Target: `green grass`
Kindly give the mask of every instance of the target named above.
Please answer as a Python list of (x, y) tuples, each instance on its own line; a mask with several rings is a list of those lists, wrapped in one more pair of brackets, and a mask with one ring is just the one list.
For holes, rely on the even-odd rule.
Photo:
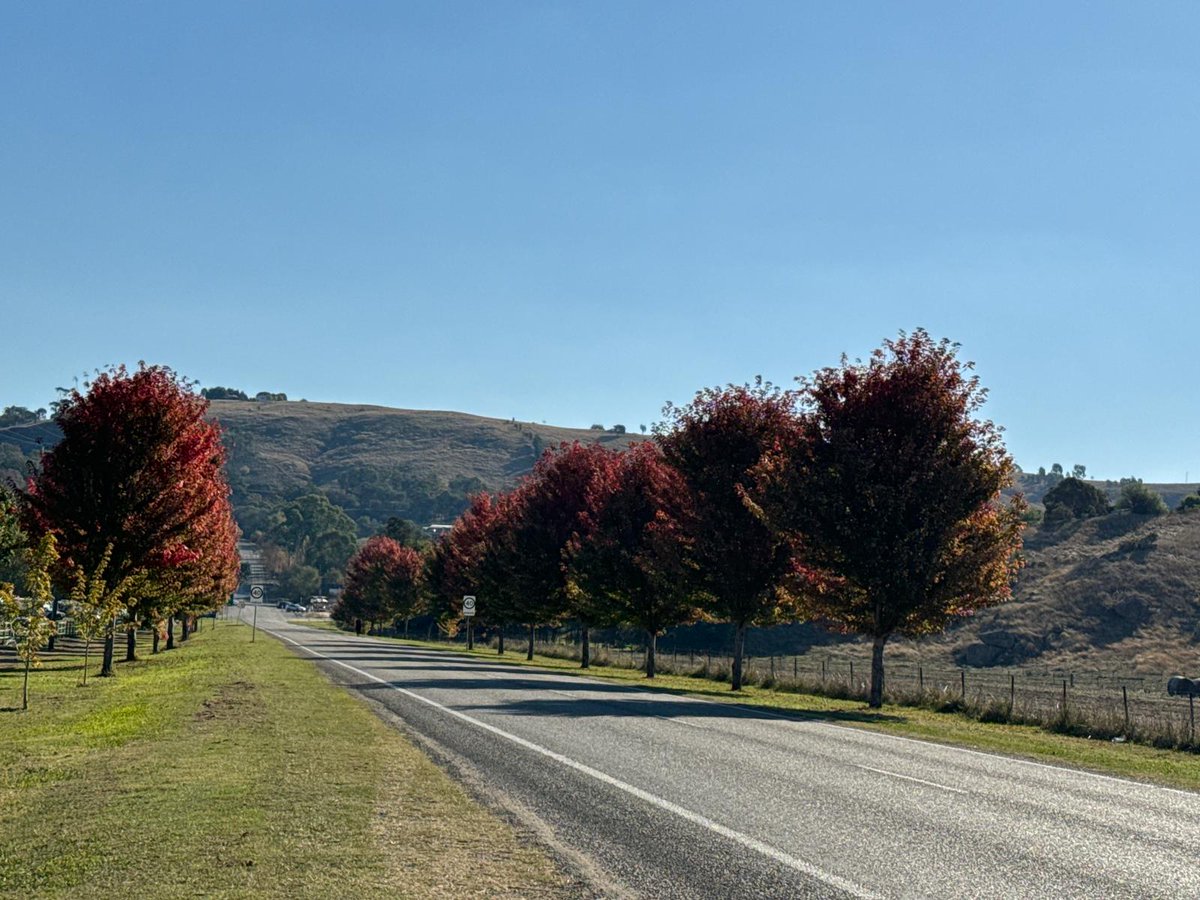
[(520, 840), (513, 829), (475, 803), (411, 743), (376, 717), (362, 701), (328, 681), (315, 666), (260, 633), (253, 644), (247, 626), (222, 622), (201, 632), (172, 652), (117, 665), (118, 677), (79, 684), (78, 658), (65, 654), (31, 677), (30, 710), (21, 712), (19, 674), (0, 671), (0, 895), (79, 898), (121, 896), (154, 897), (503, 896), (565, 897), (567, 882), (543, 853)]
[[(458, 653), (517, 666), (527, 666), (615, 681), (722, 702), (774, 709), (802, 718), (814, 718), (887, 733), (1080, 768), (1101, 773), (1200, 791), (1200, 756), (1191, 753), (1056, 734), (1034, 726), (988, 723), (957, 714), (889, 704), (875, 712), (862, 702), (749, 686), (736, 694), (721, 683), (702, 677), (662, 674), (649, 681), (640, 670), (614, 666), (597, 666), (581, 671), (577, 661), (535, 654), (533, 662), (526, 661), (523, 642), (513, 642), (503, 658), (492, 648), (477, 648), (469, 653), (461, 647), (426, 641), (385, 638), (400, 643)], [(333, 623), (296, 620), (312, 627), (337, 630)]]

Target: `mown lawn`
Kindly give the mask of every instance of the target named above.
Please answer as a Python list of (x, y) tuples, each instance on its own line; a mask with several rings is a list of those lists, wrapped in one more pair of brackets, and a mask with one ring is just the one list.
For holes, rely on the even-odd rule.
[(244, 625), (219, 621), (171, 652), (119, 665), (117, 678), (79, 680), (79, 659), (66, 655), (32, 676), (30, 710), (20, 712), (20, 675), (0, 670), (0, 895), (48, 897), (367, 897), (560, 897), (570, 892), (568, 882), (541, 851), (524, 843), (512, 828), (478, 805), (405, 738), (379, 720), (362, 701), (328, 681), (315, 666), (260, 633), (253, 644)]
[[(500, 658), (494, 649), (480, 647), (468, 653), (463, 647), (423, 641), (387, 638), (401, 643), (463, 654), (518, 666), (530, 665), (569, 674), (619, 681), (711, 700), (775, 709), (790, 716), (822, 719), (836, 723), (1045, 762), (1077, 767), (1104, 774), (1131, 778), (1200, 791), (1200, 755), (1139, 745), (1059, 735), (1037, 727), (983, 722), (961, 715), (887, 703), (880, 711), (871, 711), (863, 702), (750, 686), (735, 695), (727, 685), (702, 677), (662, 674), (649, 681), (640, 670), (616, 666), (595, 666), (581, 671), (577, 661), (535, 654), (533, 662), (526, 661), (523, 642), (513, 641), (506, 655)], [(312, 627), (337, 629), (332, 623), (297, 620)]]

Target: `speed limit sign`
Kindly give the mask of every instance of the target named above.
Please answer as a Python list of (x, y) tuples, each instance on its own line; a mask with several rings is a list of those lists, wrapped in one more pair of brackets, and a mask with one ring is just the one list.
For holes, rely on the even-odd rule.
[(262, 585), (253, 585), (250, 590), (250, 596), (253, 601), (261, 601), (264, 596), (264, 591)]
[(473, 596), (463, 596), (462, 611), (463, 616), (468, 617), (474, 616), (476, 612), (476, 598)]

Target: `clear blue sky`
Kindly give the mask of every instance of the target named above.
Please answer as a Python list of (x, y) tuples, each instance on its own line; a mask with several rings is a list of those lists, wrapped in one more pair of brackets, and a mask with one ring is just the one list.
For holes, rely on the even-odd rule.
[(652, 423), (665, 400), (686, 401), (698, 387), (764, 375), (780, 384), (919, 326), (959, 342), (992, 394), (987, 407), (1021, 466), (1084, 463), (1095, 476), (1200, 481), (1200, 3), (964, 3), (440, 2), (425, 3), (6, 3), (0, 6), (0, 405), (45, 406), (74, 375), (112, 362), (162, 362), (206, 384), (285, 392), (295, 398), (448, 409), (567, 425)]

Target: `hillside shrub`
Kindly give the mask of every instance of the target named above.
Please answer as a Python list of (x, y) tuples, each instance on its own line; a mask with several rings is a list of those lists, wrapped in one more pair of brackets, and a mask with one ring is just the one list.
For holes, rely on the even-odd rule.
[(1088, 518), (1107, 514), (1111, 509), (1106, 495), (1093, 485), (1074, 477), (1066, 477), (1045, 494), (1043, 501), (1046, 509), (1045, 520), (1048, 524), (1079, 518)]
[(1147, 487), (1139, 480), (1131, 480), (1125, 482), (1122, 486), (1117, 508), (1129, 511), (1138, 515), (1163, 515), (1169, 510), (1162, 496)]

